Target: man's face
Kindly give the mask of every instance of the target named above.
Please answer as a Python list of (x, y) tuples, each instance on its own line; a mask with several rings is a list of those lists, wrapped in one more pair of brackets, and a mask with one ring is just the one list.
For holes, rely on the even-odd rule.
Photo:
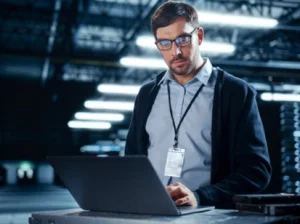
[[(191, 40), (191, 44), (183, 47), (177, 47), (174, 41), (171, 47), (169, 50), (161, 51), (164, 60), (168, 66), (171, 71), (177, 75), (185, 75), (190, 73), (196, 66), (200, 56), (199, 47), (203, 38), (203, 29), (196, 29), (192, 34)], [(189, 34), (195, 29), (190, 23), (188, 23), (184, 17), (180, 17), (171, 24), (165, 27), (158, 28), (156, 32), (156, 39), (161, 40), (165, 39), (172, 40), (184, 35)]]

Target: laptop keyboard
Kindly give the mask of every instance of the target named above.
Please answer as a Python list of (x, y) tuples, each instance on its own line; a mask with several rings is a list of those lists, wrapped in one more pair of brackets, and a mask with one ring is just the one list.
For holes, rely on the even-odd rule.
[(189, 210), (195, 208), (192, 206), (178, 206), (177, 209), (181, 211)]

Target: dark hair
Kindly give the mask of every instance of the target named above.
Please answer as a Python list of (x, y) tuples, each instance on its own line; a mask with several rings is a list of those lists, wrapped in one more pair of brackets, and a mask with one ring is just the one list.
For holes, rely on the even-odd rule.
[(185, 18), (187, 22), (191, 22), (192, 26), (195, 28), (200, 26), (198, 19), (198, 15), (196, 10), (190, 5), (188, 4), (183, 2), (179, 2), (169, 1), (160, 6), (154, 13), (151, 20), (151, 29), (154, 36), (156, 37), (156, 32), (158, 28), (167, 26), (174, 22), (177, 18), (181, 17)]

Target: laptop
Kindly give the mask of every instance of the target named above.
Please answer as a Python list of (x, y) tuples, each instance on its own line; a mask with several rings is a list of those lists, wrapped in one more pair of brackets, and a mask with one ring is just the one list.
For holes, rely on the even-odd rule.
[(101, 212), (124, 213), (153, 215), (176, 216), (211, 210), (215, 208), (214, 206), (205, 206), (193, 207), (189, 206), (177, 207), (171, 198), (160, 180), (151, 163), (146, 156), (130, 156), (120, 157), (116, 156), (108, 157), (84, 156), (53, 156), (47, 158), (50, 163), (61, 180), (81, 208), (81, 209), (93, 212)]

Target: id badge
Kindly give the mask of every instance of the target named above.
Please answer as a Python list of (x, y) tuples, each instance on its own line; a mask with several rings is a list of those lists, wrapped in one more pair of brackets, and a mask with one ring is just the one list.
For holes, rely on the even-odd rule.
[(165, 168), (165, 172), (164, 174), (165, 176), (180, 177), (181, 175), (182, 170), (184, 162), (185, 149), (177, 148), (169, 148), (167, 156), (166, 164)]

